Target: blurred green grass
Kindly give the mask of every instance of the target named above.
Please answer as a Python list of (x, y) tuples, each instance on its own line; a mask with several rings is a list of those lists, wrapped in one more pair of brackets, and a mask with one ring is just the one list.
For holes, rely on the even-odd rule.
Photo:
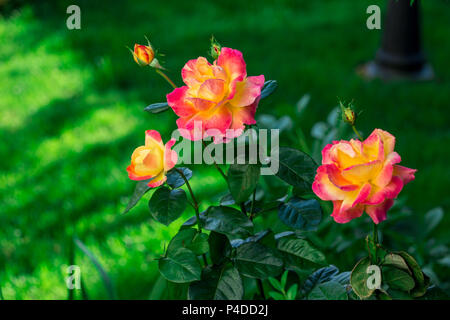
[[(261, 104), (258, 112), (295, 116), (294, 105), (303, 94), (309, 93), (312, 98), (304, 119), (295, 123), (307, 132), (337, 104), (337, 97), (354, 101), (362, 112), (358, 126), (366, 136), (375, 126), (389, 131), (397, 136), (397, 150), (406, 166), (419, 169), (416, 180), (405, 188), (402, 195), (407, 197), (406, 204), (419, 214), (439, 205), (449, 212), (450, 200), (446, 188), (450, 179), (447, 160), (450, 156), (449, 103), (450, 82), (449, 3), (444, 1), (428, 1), (424, 3), (424, 45), (437, 74), (436, 81), (426, 83), (364, 81), (353, 72), (357, 65), (372, 58), (379, 43), (380, 31), (369, 31), (365, 26), (365, 10), (370, 3), (383, 5), (383, 1), (286, 1), (247, 2), (177, 1), (134, 3), (122, 1), (44, 1), (23, 5), (0, 16), (0, 136), (0, 283), (5, 299), (63, 299), (67, 297), (64, 280), (68, 257), (67, 238), (74, 232), (94, 253), (109, 273), (115, 285), (117, 297), (125, 299), (148, 298), (158, 276), (156, 260), (183, 219), (168, 228), (157, 224), (149, 217), (146, 200), (125, 216), (120, 215), (135, 184), (127, 179), (125, 169), (133, 150), (142, 143), (145, 129), (158, 129), (166, 141), (174, 128), (175, 116), (170, 112), (151, 116), (141, 110), (150, 103), (162, 101), (171, 88), (151, 70), (137, 67), (125, 46), (132, 47), (135, 42), (145, 43), (144, 34), (164, 53), (169, 74), (180, 84), (179, 70), (188, 59), (206, 54), (212, 33), (223, 45), (239, 49), (244, 53), (249, 75), (262, 74), (279, 82), (278, 92), (269, 100)], [(213, 169), (195, 167), (192, 183), (205, 207), (226, 187)], [(81, 266), (90, 298), (107, 298), (101, 279), (88, 259), (78, 251), (75, 262)], [(66, 7), (74, 2), (82, 8), (82, 29), (71, 31), (65, 27)], [(445, 219), (435, 237), (448, 238), (449, 218)]]

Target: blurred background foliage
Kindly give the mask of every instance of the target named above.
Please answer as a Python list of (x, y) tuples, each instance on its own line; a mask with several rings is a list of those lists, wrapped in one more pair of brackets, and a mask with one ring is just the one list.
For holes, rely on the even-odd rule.
[[(159, 130), (167, 141), (175, 125), (175, 115), (171, 112), (155, 115), (145, 114), (142, 109), (148, 104), (163, 101), (171, 88), (150, 69), (137, 67), (126, 47), (145, 42), (145, 34), (162, 53), (170, 76), (180, 85), (180, 69), (187, 60), (207, 54), (210, 36), (214, 35), (223, 45), (239, 49), (244, 53), (249, 75), (265, 74), (266, 79), (278, 79), (279, 90), (259, 106), (258, 116), (284, 118), (280, 123), (288, 122), (280, 143), (317, 153), (318, 145), (335, 134), (325, 135), (337, 126), (333, 110), (339, 98), (353, 101), (361, 113), (358, 126), (366, 137), (374, 128), (382, 128), (397, 136), (397, 149), (405, 166), (418, 169), (416, 180), (405, 188), (397, 204), (381, 227), (385, 236), (384, 242), (391, 250), (409, 250), (448, 293), (449, 286), (449, 220), (450, 199), (447, 188), (450, 178), (448, 166), (450, 136), (449, 119), (450, 65), (450, 2), (442, 0), (423, 1), (424, 46), (436, 73), (436, 80), (426, 83), (367, 81), (356, 76), (355, 67), (372, 58), (379, 44), (381, 32), (366, 29), (366, 6), (377, 3), (384, 9), (384, 0), (342, 1), (338, 0), (318, 1), (295, 0), (263, 1), (16, 1), (0, 0), (0, 221), (0, 285), (4, 299), (66, 299), (67, 291), (64, 280), (72, 247), (75, 253), (75, 263), (81, 266), (83, 283), (89, 298), (167, 298), (171, 288), (163, 293), (164, 281), (159, 278), (156, 259), (161, 256), (168, 241), (191, 212), (168, 228), (154, 222), (148, 212), (146, 200), (126, 215), (121, 215), (134, 188), (125, 171), (134, 148), (142, 144), (146, 128)], [(364, 238), (371, 226), (366, 217), (341, 226), (332, 222), (328, 212), (318, 232), (310, 235), (327, 254), (328, 261), (348, 271), (364, 253)], [(213, 168), (195, 166), (192, 184), (204, 208), (221, 198), (225, 191), (224, 183)], [(66, 8), (71, 4), (80, 5), (82, 30), (66, 29)], [(71, 245), (75, 233), (108, 275), (103, 277), (85, 251)]]

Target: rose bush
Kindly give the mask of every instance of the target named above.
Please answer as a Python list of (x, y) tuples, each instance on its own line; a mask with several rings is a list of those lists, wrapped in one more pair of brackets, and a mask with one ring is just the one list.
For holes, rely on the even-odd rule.
[[(413, 298), (427, 294), (430, 282), (413, 257), (404, 252), (390, 252), (379, 243), (377, 225), (386, 219), (386, 214), (405, 184), (413, 180), (416, 170), (400, 166), (400, 157), (395, 151), (395, 137), (387, 132), (377, 128), (366, 140), (362, 139), (355, 126), (356, 114), (352, 108), (343, 108), (343, 120), (352, 126), (359, 139), (336, 141), (324, 147), (320, 167), (308, 154), (293, 148), (282, 147), (262, 162), (252, 163), (244, 157), (244, 163), (231, 163), (226, 173), (214, 162), (215, 166), (226, 181), (228, 189), (217, 204), (206, 207), (197, 198), (189, 181), (194, 175), (190, 169), (176, 166), (177, 154), (171, 149), (175, 142), (172, 138), (165, 146), (158, 132), (153, 130), (147, 131), (145, 144), (133, 152), (130, 165), (127, 169), (130, 179), (139, 181), (127, 207), (126, 213), (151, 189), (155, 189), (149, 200), (149, 209), (152, 216), (163, 225), (169, 225), (180, 217), (190, 203), (195, 214), (186, 221), (164, 249), (164, 254), (158, 259), (158, 267), (162, 277), (177, 288), (178, 298), (201, 299), (220, 299), (265, 298), (269, 296), (274, 299), (316, 299), (389, 298), (396, 297), (395, 289)], [(266, 81), (264, 76), (247, 76), (245, 63), (241, 51), (220, 46), (217, 42), (213, 42), (210, 51), (215, 60), (211, 65), (203, 56), (187, 62), (181, 73), (185, 86), (179, 87), (159, 68), (154, 69), (175, 89), (166, 96), (167, 101), (150, 105), (145, 110), (155, 114), (171, 109), (179, 117), (176, 122), (182, 136), (189, 140), (203, 140), (205, 147), (209, 147), (205, 138), (213, 136), (215, 144), (229, 141), (243, 134), (247, 126), (255, 124), (255, 112), (260, 101), (275, 91), (276, 81)], [(352, 272), (341, 272), (334, 266), (329, 266), (318, 239), (311, 234), (318, 228), (322, 218), (322, 208), (314, 193), (322, 200), (334, 202), (332, 216), (336, 222), (345, 223), (367, 212), (374, 223), (374, 234), (365, 238), (369, 256), (359, 261)], [(383, 269), (383, 286), (372, 290), (367, 287), (367, 267), (371, 264)], [(261, 168), (276, 162), (277, 171), (268, 176), (261, 176)], [(278, 122), (271, 118), (269, 126)], [(187, 199), (185, 188), (189, 193), (191, 202)]]

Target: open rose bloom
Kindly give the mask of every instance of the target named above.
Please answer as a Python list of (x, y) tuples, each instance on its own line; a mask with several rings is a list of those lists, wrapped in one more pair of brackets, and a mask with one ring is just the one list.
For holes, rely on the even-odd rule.
[(176, 89), (167, 95), (168, 104), (179, 117), (177, 124), (181, 135), (190, 140), (199, 140), (211, 135), (216, 143), (226, 142), (242, 134), (245, 124), (249, 125), (257, 123), (254, 118), (263, 85), (265, 80), (263, 75), (247, 77), (246, 64), (240, 51), (224, 47), (212, 65), (203, 57), (188, 61), (182, 70), (182, 76), (185, 86)]
[(386, 219), (387, 212), (402, 189), (404, 185), (413, 180), (416, 170), (407, 168), (399, 165), (401, 158), (394, 150), (395, 144), (395, 137), (383, 130), (375, 129), (365, 141), (354, 140), (346, 141), (336, 141), (326, 146), (322, 151), (322, 164), (318, 169), (313, 186), (313, 190), (320, 199), (333, 201), (334, 208), (332, 216), (337, 223), (345, 223), (362, 215), (364, 211), (369, 215), (376, 224)]
[(145, 180), (152, 179), (147, 185), (152, 188), (162, 185), (167, 179), (165, 173), (174, 167), (178, 159), (177, 153), (171, 149), (175, 142), (175, 139), (172, 139), (164, 145), (159, 132), (152, 130), (147, 130), (145, 134), (145, 145), (137, 148), (134, 151), (131, 158), (131, 163), (127, 168), (128, 175), (131, 180)]

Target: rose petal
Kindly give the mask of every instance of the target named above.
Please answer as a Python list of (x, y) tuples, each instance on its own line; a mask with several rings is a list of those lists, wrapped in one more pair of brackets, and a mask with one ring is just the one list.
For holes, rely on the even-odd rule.
[(167, 179), (167, 178), (164, 173), (165, 172), (162, 172), (147, 184), (151, 188), (153, 188), (161, 186)]
[(145, 145), (147, 146), (153, 144), (151, 143), (162, 144), (162, 141), (161, 136), (159, 132), (155, 130), (147, 130), (145, 133)]
[(373, 188), (374, 192), (373, 193), (370, 197), (368, 197), (364, 204), (373, 205), (377, 205), (381, 203), (386, 199), (392, 199), (396, 198), (401, 191), (404, 185), (402, 181), (399, 177), (398, 177), (393, 176), (389, 184), (382, 188)]
[(393, 135), (386, 131), (379, 129), (375, 129), (374, 131), (381, 139), (383, 143), (385, 156), (386, 156), (392, 152), (394, 151), (395, 145), (395, 138)]
[(206, 58), (202, 57), (198, 57), (200, 58), (190, 60), (186, 63), (181, 72), (183, 81), (186, 85), (190, 87), (197, 86), (207, 79), (214, 77), (212, 65), (208, 62)]
[(372, 180), (375, 185), (381, 188), (384, 188), (391, 181), (393, 172), (393, 168), (394, 164), (399, 163), (401, 160), (400, 156), (395, 152), (391, 152), (387, 157), (384, 163), (383, 167), (376, 178)]
[(220, 79), (208, 79), (201, 84), (197, 94), (199, 98), (206, 100), (213, 101), (217, 103), (221, 101), (225, 93), (225, 81)]
[(335, 164), (328, 164), (330, 165), (326, 165), (328, 178), (335, 186), (342, 190), (346, 191), (350, 191), (354, 190), (359, 189), (359, 186), (351, 183), (351, 182), (347, 180), (342, 176), (341, 172)]
[(346, 179), (354, 183), (363, 183), (368, 181), (377, 175), (382, 167), (380, 160), (375, 160), (375, 161), (354, 165), (343, 170), (341, 175)]
[(343, 200), (346, 196), (346, 192), (340, 189), (333, 184), (328, 178), (327, 169), (326, 165), (322, 165), (317, 169), (317, 173), (312, 187), (313, 192), (322, 200)]
[(385, 157), (384, 154), (384, 150), (383, 143), (380, 137), (377, 133), (375, 129), (370, 136), (362, 143), (364, 156), (371, 161), (375, 160), (379, 160), (383, 162)]
[(165, 146), (164, 161), (164, 171), (168, 171), (173, 168), (176, 164), (178, 160), (178, 155), (175, 151), (171, 150), (176, 141), (175, 139), (172, 139), (167, 142)]
[(216, 59), (216, 64), (224, 69), (228, 75), (230, 81), (229, 86), (230, 93), (227, 99), (232, 99), (235, 93), (236, 89), (236, 83), (245, 79), (246, 75), (246, 65), (241, 52), (237, 50), (229, 48), (223, 47), (219, 56), (217, 60)]
[(364, 202), (370, 194), (371, 188), (371, 187), (370, 183), (366, 183), (358, 190), (353, 191), (351, 192), (347, 192), (346, 196), (343, 200), (341, 206), (341, 211), (343, 212), (355, 207), (356, 205)]
[(365, 209), (366, 213), (370, 216), (375, 224), (377, 224), (385, 220), (387, 216), (387, 211), (391, 208), (394, 203), (394, 199), (386, 199), (384, 202), (378, 205), (369, 205), (365, 207)]
[(263, 75), (258, 76), (254, 76), (248, 77), (244, 80), (236, 83), (236, 91), (234, 97), (229, 101), (235, 107), (243, 107), (251, 105), (261, 94), (261, 88), (263, 87), (265, 79)]
[(393, 175), (396, 176), (397, 176), (402, 180), (404, 185), (415, 179), (415, 172), (417, 171), (416, 169), (412, 169), (399, 165), (394, 165)]
[(331, 215), (337, 223), (346, 223), (352, 220), (353, 219), (360, 217), (363, 213), (364, 209), (364, 207), (359, 205), (349, 209), (345, 211), (341, 211), (341, 207), (342, 201), (333, 201), (333, 212)]
[(196, 113), (198, 111), (194, 107), (192, 103), (187, 98), (187, 93), (189, 89), (186, 85), (175, 89), (170, 93), (165, 96), (169, 105), (173, 110), (178, 117), (185, 117), (190, 116)]

